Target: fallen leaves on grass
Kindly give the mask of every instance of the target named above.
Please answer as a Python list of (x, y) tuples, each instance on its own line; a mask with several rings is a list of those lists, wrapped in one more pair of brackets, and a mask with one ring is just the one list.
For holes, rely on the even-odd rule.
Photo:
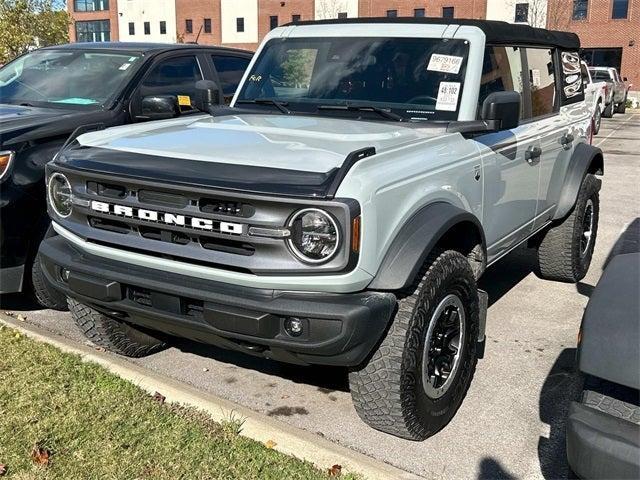
[(163, 405), (166, 399), (166, 397), (156, 391), (152, 396), (153, 400), (157, 401), (160, 405)]
[(328, 475), (332, 477), (337, 477), (341, 476), (342, 470), (342, 469), (341, 465), (337, 464), (334, 465), (328, 469)]
[(47, 449), (37, 444), (33, 448), (31, 452), (31, 458), (33, 462), (39, 465), (48, 466), (50, 461), (51, 452)]
[(271, 449), (273, 449), (277, 444), (276, 442), (272, 440), (269, 440), (265, 442), (265, 444), (266, 448)]
[(7, 472), (7, 466), (4, 464), (0, 463), (0, 476), (4, 476)]

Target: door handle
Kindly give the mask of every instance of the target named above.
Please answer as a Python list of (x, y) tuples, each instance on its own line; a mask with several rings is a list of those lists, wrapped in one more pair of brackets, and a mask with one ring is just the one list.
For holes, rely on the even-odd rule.
[(542, 149), (538, 146), (531, 146), (526, 150), (525, 154), (525, 158), (527, 162), (531, 165), (537, 164), (542, 154)]
[(573, 134), (569, 133), (568, 133), (562, 137), (561, 140), (561, 145), (565, 146), (569, 145), (573, 142), (575, 138)]

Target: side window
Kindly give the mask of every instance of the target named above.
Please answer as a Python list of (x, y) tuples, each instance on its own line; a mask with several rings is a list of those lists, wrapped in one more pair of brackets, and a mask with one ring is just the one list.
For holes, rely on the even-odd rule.
[(521, 94), (523, 105), (521, 109), (521, 119), (527, 118), (528, 109), (525, 104), (524, 85), (522, 73), (523, 69), (522, 64), (522, 52), (519, 47), (503, 46), (488, 46), (485, 50), (484, 62), (480, 86), (479, 99), (479, 112), (484, 101), (491, 93), (505, 91), (515, 91)]
[(198, 62), (195, 56), (183, 56), (181, 57), (173, 57), (162, 61), (153, 67), (143, 81), (140, 90), (142, 96), (155, 95), (172, 95), (179, 96), (179, 104), (183, 112), (192, 111), (193, 107), (187, 104), (192, 103), (196, 92), (195, 83), (203, 78)]
[(550, 114), (555, 111), (556, 99), (556, 93), (555, 72), (553, 51), (549, 49), (533, 48), (526, 48), (529, 76), (529, 80), (531, 87), (531, 117), (534, 118)]
[(220, 79), (222, 91), (226, 102), (228, 103), (235, 92), (241, 80), (243, 75), (249, 64), (250, 59), (241, 57), (217, 55), (212, 55), (212, 59), (219, 78)]

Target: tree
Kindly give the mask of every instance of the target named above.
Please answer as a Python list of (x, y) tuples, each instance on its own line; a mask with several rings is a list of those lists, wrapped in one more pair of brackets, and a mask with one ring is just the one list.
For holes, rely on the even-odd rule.
[(316, 11), (317, 19), (333, 19), (338, 18), (338, 13), (348, 12), (348, 4), (347, 0), (316, 0)]
[(572, 13), (572, 4), (562, 0), (549, 0), (548, 3), (547, 24), (547, 28), (554, 30), (567, 30), (571, 21)]
[(71, 23), (71, 18), (64, 8), (64, 3), (59, 0), (0, 0), (0, 64), (3, 64), (24, 53), (35, 48), (69, 42), (69, 26)]

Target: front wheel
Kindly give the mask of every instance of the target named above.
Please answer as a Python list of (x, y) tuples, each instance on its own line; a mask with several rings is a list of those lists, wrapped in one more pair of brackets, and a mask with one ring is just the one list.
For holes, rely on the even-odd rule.
[(165, 348), (166, 344), (159, 333), (143, 330), (121, 320), (103, 314), (88, 306), (69, 298), (68, 303), (72, 318), (85, 336), (96, 345), (117, 354), (137, 358), (155, 353)]
[(475, 277), (466, 257), (458, 252), (449, 250), (433, 256), (426, 262), (420, 282), (410, 294), (398, 301), (398, 307), (387, 334), (366, 364), (349, 373), (349, 379), (353, 403), (360, 417), (371, 427), (396, 436), (412, 440), (423, 440), (441, 430), (452, 419), (462, 402), (470, 385), (477, 362), (477, 344), (479, 324), (479, 301)]
[(597, 237), (599, 213), (599, 194), (600, 182), (593, 174), (587, 174), (583, 179), (576, 202), (570, 214), (564, 219), (546, 231), (538, 247), (538, 275), (546, 279), (574, 283), (583, 279), (589, 269)]

